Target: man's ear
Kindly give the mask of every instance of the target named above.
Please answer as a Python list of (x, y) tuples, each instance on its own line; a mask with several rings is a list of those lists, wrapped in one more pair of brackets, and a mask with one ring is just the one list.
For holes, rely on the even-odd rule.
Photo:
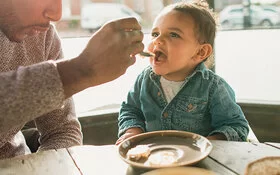
[(213, 50), (211, 45), (209, 44), (202, 44), (200, 47), (199, 51), (197, 53), (197, 58), (201, 61), (205, 60), (205, 59), (211, 55)]

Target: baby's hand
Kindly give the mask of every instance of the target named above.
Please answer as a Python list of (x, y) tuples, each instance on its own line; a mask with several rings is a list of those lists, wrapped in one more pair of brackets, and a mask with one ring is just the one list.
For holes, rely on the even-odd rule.
[(115, 144), (117, 145), (119, 144), (127, 138), (131, 137), (138, 134), (143, 133), (143, 130), (139, 128), (131, 128), (129, 129), (117, 140)]
[(134, 133), (126, 133), (124, 134), (117, 140), (115, 144), (118, 145), (119, 144), (127, 138), (131, 137), (135, 135), (138, 135)]
[(221, 134), (216, 134), (209, 136), (206, 137), (207, 139), (212, 140), (227, 140), (227, 137), (223, 134), (219, 133)]

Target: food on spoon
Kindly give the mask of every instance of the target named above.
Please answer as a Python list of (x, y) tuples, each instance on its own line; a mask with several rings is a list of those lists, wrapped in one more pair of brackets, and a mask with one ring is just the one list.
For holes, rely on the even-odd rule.
[(150, 156), (151, 151), (148, 145), (137, 145), (136, 147), (132, 148), (129, 150), (128, 150), (127, 154), (128, 158), (132, 160), (136, 160), (136, 161), (141, 159), (142, 158), (148, 158), (149, 154)]

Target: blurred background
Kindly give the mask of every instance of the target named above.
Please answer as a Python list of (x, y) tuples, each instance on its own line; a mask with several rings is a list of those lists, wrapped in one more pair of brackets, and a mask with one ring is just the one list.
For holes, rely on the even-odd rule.
[[(95, 31), (106, 22), (113, 19), (128, 16), (135, 16), (141, 23), (144, 30), (149, 30), (155, 17), (164, 6), (173, 3), (181, 1), (179, 0), (63, 0), (63, 11), (62, 20), (56, 23), (56, 25), (62, 37), (73, 37), (86, 36)], [(279, 28), (280, 22), (280, 0), (208, 0), (208, 2), (215, 12), (216, 12), (220, 22), (220, 29), (223, 30), (257, 28)]]

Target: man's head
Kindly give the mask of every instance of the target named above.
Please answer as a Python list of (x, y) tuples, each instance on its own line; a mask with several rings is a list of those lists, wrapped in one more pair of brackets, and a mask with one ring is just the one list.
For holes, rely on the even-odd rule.
[(61, 18), (62, 10), (62, 0), (0, 0), (0, 28), (6, 35), (11, 41), (20, 42), (24, 40), (28, 36), (32, 36), (38, 33), (47, 31), (49, 27), (51, 21), (57, 21)]

